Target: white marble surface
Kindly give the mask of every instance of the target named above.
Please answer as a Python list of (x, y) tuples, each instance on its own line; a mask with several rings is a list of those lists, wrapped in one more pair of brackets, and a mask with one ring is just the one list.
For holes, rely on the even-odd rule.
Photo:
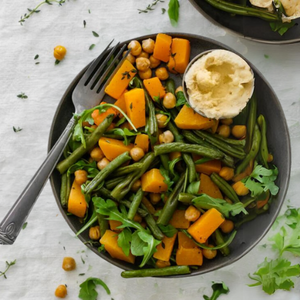
[[(138, 14), (137, 8), (144, 8), (150, 0), (116, 0), (71, 0), (61, 7), (44, 5), (39, 13), (27, 20), (22, 27), (18, 22), (21, 15), (39, 2), (35, 0), (12, 1), (2, 0), (0, 8), (0, 89), (1, 117), (0, 136), (1, 140), (0, 153), (0, 219), (2, 219), (46, 156), (49, 131), (55, 110), (66, 88), (78, 72), (97, 55), (112, 38), (123, 40), (150, 33), (174, 31), (194, 33), (215, 39), (231, 47), (246, 57), (261, 71), (277, 93), (287, 118), (290, 131), (292, 147), (292, 173), (289, 190), (286, 198), (293, 206), (300, 207), (300, 199), (298, 195), (300, 173), (300, 76), (299, 72), (300, 60), (298, 44), (281, 46), (259, 44), (236, 37), (213, 25), (197, 12), (188, 1), (181, 1), (180, 20), (177, 28), (171, 27), (167, 15), (161, 15), (161, 7), (167, 8), (167, 2), (159, 4), (156, 10), (147, 14)], [(94, 276), (103, 279), (111, 289), (112, 295), (108, 296), (99, 288), (99, 299), (112, 299), (119, 300), (138, 299), (148, 300), (157, 299), (202, 299), (202, 294), (211, 294), (211, 281), (223, 280), (230, 288), (230, 294), (219, 298), (234, 300), (266, 299), (283, 300), (298, 300), (300, 296), (300, 279), (295, 279), (295, 288), (289, 292), (278, 291), (272, 296), (265, 294), (260, 287), (248, 287), (250, 280), (247, 275), (254, 272), (258, 263), (262, 262), (265, 257), (274, 257), (273, 253), (260, 246), (268, 242), (268, 236), (246, 256), (232, 265), (221, 270), (201, 276), (183, 279), (137, 279), (125, 280), (120, 277), (121, 270), (109, 264), (90, 251), (77, 239), (60, 214), (52, 192), (48, 181), (28, 219), (28, 226), (21, 233), (13, 246), (0, 246), (0, 270), (4, 271), (5, 261), (17, 260), (17, 264), (8, 271), (6, 280), (0, 276), (0, 300), (29, 299), (55, 299), (54, 290), (60, 284), (68, 284), (68, 299), (77, 299), (80, 283), (87, 277)], [(53, 48), (60, 44), (65, 45), (69, 53), (60, 65), (54, 66)], [(73, 256), (77, 262), (77, 270), (69, 273), (63, 271), (61, 265), (63, 256)], [(28, 99), (20, 99), (15, 96), (22, 92), (26, 93)], [(23, 128), (18, 134), (12, 130), (13, 126)], [(100, 34), (100, 39), (92, 36), (92, 30)], [(36, 65), (34, 58), (38, 53), (40, 64)], [(97, 46), (91, 51), (87, 50), (93, 42)], [(87, 26), (83, 29), (83, 20), (87, 21)], [(86, 273), (80, 277), (78, 273)]]

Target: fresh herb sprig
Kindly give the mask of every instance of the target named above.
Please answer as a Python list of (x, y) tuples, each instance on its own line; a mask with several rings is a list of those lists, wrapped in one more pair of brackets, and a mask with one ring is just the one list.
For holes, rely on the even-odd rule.
[(6, 273), (9, 269), (11, 266), (15, 265), (16, 261), (16, 258), (15, 260), (10, 262), (6, 261), (6, 269), (2, 272), (1, 270), (0, 273), (0, 277), (3, 276), (6, 280), (7, 278)]
[(214, 283), (213, 281), (212, 287), (213, 293), (211, 297), (205, 295), (202, 297), (206, 300), (215, 300), (222, 294), (227, 294), (229, 293), (229, 289), (225, 283), (224, 282), (218, 283)]
[(21, 99), (26, 99), (29, 97), (23, 92), (17, 95), (17, 97)]
[(21, 16), (19, 21), (20, 25), (23, 25), (24, 22), (33, 15), (33, 14), (38, 13), (42, 10), (38, 9), (44, 4), (53, 5), (53, 3), (57, 3), (60, 7), (61, 6), (67, 1), (65, 0), (45, 0), (40, 3), (34, 8), (33, 9), (27, 8), (28, 12), (29, 13), (26, 13), (22, 16)]
[(156, 5), (159, 3), (163, 3), (166, 1), (162, 0), (154, 0), (151, 4), (147, 4), (149, 5), (144, 9), (138, 9), (140, 15), (140, 13), (147, 13), (154, 10)]
[(105, 290), (108, 295), (110, 295), (110, 290), (106, 284), (100, 279), (98, 278), (90, 277), (80, 284), (80, 291), (78, 297), (83, 300), (96, 300), (98, 295), (97, 291), (96, 290), (96, 285), (101, 285)]

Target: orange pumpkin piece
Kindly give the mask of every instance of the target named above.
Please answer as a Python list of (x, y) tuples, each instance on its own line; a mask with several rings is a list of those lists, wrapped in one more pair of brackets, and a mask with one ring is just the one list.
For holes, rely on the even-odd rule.
[[(197, 172), (206, 174), (207, 175), (211, 175), (213, 172), (218, 173), (220, 172), (222, 166), (221, 165), (221, 161), (219, 160), (211, 160), (201, 164), (196, 164), (195, 167)], [(193, 155), (194, 162), (202, 158), (200, 155)]]
[(203, 129), (203, 130), (207, 129), (211, 127), (215, 124), (215, 120), (204, 117), (197, 113), (191, 108), (184, 105), (175, 119), (175, 122), (178, 128), (183, 129)]
[(197, 242), (201, 243), (205, 243), (207, 240), (211, 235), (225, 220), (224, 216), (216, 209), (214, 208), (210, 208), (212, 209), (207, 210), (202, 216), (188, 228), (188, 232)]
[(139, 88), (135, 88), (124, 94), (125, 101), (126, 107), (126, 111), (128, 116), (136, 128), (144, 127), (146, 124), (146, 113), (145, 94), (144, 89)]
[(172, 37), (168, 35), (162, 33), (158, 33), (160, 34), (157, 34), (154, 48), (153, 53), (153, 57), (164, 62), (168, 62), (170, 57), (171, 51)]
[(211, 133), (214, 133), (212, 134), (216, 133), (217, 130), (219, 125), (219, 120), (214, 120), (214, 124), (210, 129)]
[[(125, 115), (127, 113), (126, 108), (125, 98), (124, 95), (127, 91), (126, 89), (125, 91), (117, 100), (114, 104), (114, 105), (118, 107), (123, 111), (124, 111)], [(119, 118), (122, 118), (123, 116), (123, 114), (117, 110), (116, 111), (116, 112)]]
[(87, 203), (86, 203), (84, 195), (81, 191), (81, 185), (79, 184), (74, 180), (72, 185), (68, 201), (68, 212), (80, 218), (83, 218), (85, 215), (87, 207)]
[(99, 110), (99, 109), (94, 110), (91, 115), (92, 119), (93, 117), (94, 122), (98, 127), (108, 115), (113, 114), (116, 116), (116, 110), (114, 108), (110, 108), (104, 112), (100, 113)]
[(115, 232), (110, 230), (106, 230), (105, 233), (100, 240), (100, 243), (104, 245), (105, 249), (110, 255), (113, 258), (119, 259), (130, 263), (134, 264), (135, 260), (135, 258), (130, 252), (128, 256), (126, 256), (121, 247), (118, 246), (118, 234)]
[(147, 153), (149, 149), (149, 138), (147, 134), (140, 134), (136, 136), (134, 144), (135, 147), (139, 147), (139, 148), (143, 149), (144, 153)]
[(197, 248), (198, 247), (192, 239), (187, 236), (187, 235), (182, 232), (178, 232), (178, 248), (182, 248), (181, 247), (189, 249), (193, 248)]
[(252, 173), (253, 169), (254, 160), (251, 160), (245, 170), (239, 174), (233, 177), (232, 180), (233, 182), (237, 182), (242, 180), (244, 178), (248, 176)]
[(179, 247), (176, 253), (176, 264), (179, 265), (194, 265), (201, 266), (203, 263), (203, 258), (202, 251), (199, 247), (193, 248), (189, 248)]
[(177, 235), (175, 233), (173, 237), (169, 237), (165, 236), (161, 242), (156, 248), (158, 250), (154, 253), (153, 257), (160, 260), (165, 261), (169, 261), (174, 245)]
[(105, 89), (105, 93), (106, 93), (113, 98), (116, 99), (120, 98), (128, 86), (131, 80), (137, 73), (137, 71), (133, 65), (126, 59), (127, 60), (124, 60), (122, 64), (113, 77)]
[(155, 264), (157, 268), (162, 268), (167, 267), (171, 265), (170, 261), (167, 261), (157, 260)]
[(176, 228), (185, 229), (189, 228), (190, 224), (190, 220), (189, 222), (185, 217), (185, 210), (175, 210), (171, 219), (169, 222), (169, 224), (170, 224)]
[(168, 186), (167, 185), (164, 181), (165, 180), (163, 176), (161, 174), (159, 169), (153, 168), (147, 172), (142, 175), (141, 180), (142, 186), (142, 190), (145, 192), (160, 193), (164, 192), (168, 190)]
[(171, 73), (179, 73), (183, 74), (189, 62), (190, 54), (191, 46), (190, 48), (190, 43), (187, 39), (177, 38), (173, 38), (171, 48), (171, 55), (169, 61), (167, 65), (168, 69)]
[(145, 79), (144, 78), (143, 83), (147, 91), (153, 100), (156, 99), (153, 97), (159, 97), (160, 99), (164, 97), (166, 93), (164, 88), (159, 78), (157, 77), (151, 77), (153, 78)]
[(112, 231), (119, 232), (123, 230), (121, 228), (117, 228), (123, 224), (119, 221), (113, 220), (109, 220), (109, 226)]
[(270, 193), (268, 189), (267, 194), (267, 195), (265, 199), (264, 200), (260, 200), (256, 202), (258, 203), (256, 203), (257, 208), (261, 208), (268, 203), (270, 197)]
[(110, 138), (101, 137), (99, 140), (99, 146), (103, 152), (106, 158), (111, 161), (121, 154), (128, 151), (128, 152), (133, 148), (133, 144), (130, 144), (126, 146), (122, 141)]
[(211, 180), (211, 178), (203, 173), (201, 173), (200, 176), (200, 183), (199, 192), (197, 193), (201, 194), (203, 193), (208, 195), (214, 198), (221, 199), (223, 199), (222, 193), (221, 192), (217, 185)]

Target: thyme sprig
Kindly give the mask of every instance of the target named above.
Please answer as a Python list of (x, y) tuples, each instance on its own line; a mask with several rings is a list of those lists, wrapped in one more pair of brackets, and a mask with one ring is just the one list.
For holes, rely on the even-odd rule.
[(138, 9), (139, 13), (147, 13), (155, 9), (155, 7), (158, 3), (162, 3), (165, 1), (163, 0), (155, 0), (144, 9)]
[(1, 272), (3, 271), (0, 271), (0, 277), (3, 276), (6, 280), (7, 278), (6, 273), (9, 269), (11, 266), (15, 265), (16, 261), (17, 260), (15, 260), (10, 262), (6, 261), (6, 267), (5, 271)]
[(45, 0), (40, 3), (34, 8), (33, 9), (27, 8), (28, 12), (29, 13), (26, 13), (22, 16), (21, 16), (19, 21), (20, 25), (24, 25), (23, 24), (26, 20), (27, 19), (33, 15), (33, 14), (38, 13), (42, 10), (38, 9), (44, 4), (53, 5), (53, 3), (57, 3), (60, 7), (61, 6), (67, 1), (65, 0)]

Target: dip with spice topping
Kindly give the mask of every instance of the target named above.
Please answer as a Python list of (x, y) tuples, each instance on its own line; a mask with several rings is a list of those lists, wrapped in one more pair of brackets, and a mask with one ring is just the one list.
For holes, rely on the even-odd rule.
[(232, 118), (239, 114), (246, 105), (252, 95), (254, 87), (254, 78), (253, 73), (249, 65), (241, 57), (230, 51), (217, 49), (211, 51), (206, 54), (200, 54), (200, 57), (193, 60), (187, 68), (184, 78), (189, 103), (197, 112), (209, 118), (219, 119), (226, 118)]

